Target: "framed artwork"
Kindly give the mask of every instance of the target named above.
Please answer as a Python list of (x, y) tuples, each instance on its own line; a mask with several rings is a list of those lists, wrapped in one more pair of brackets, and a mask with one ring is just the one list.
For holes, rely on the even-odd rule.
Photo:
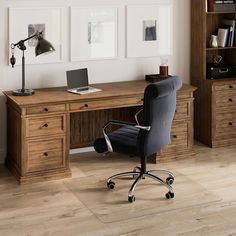
[(71, 61), (94, 60), (101, 59), (105, 59), (116, 58), (118, 53), (117, 43), (118, 31), (118, 7), (98, 7), (71, 7), (71, 12), (70, 21), (71, 27), (70, 38), (71, 46), (70, 55)]
[[(45, 55), (35, 56), (35, 47), (37, 44), (37, 39), (33, 38), (25, 42), (26, 49), (25, 52), (25, 60), (26, 64), (34, 64), (47, 63), (62, 62), (62, 44), (61, 40), (62, 36), (61, 27), (61, 20), (62, 8), (49, 8), (51, 7), (44, 8), (40, 8), (9, 8), (9, 51), (11, 43), (16, 43), (36, 33), (37, 31), (42, 33), (45, 39), (52, 43), (55, 49), (55, 52)], [(16, 58), (16, 65), (21, 63), (22, 51), (15, 48), (14, 54)], [(11, 50), (10, 53), (11, 56)]]
[(126, 44), (126, 57), (147, 57), (158, 56), (171, 55), (173, 48), (172, 42), (173, 38), (173, 19), (172, 4), (162, 4), (158, 5), (130, 5), (126, 7), (126, 20), (127, 28), (126, 37), (127, 37)]

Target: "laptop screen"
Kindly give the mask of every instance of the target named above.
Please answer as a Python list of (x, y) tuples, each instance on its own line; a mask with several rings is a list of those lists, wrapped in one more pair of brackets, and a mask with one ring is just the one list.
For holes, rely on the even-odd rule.
[(66, 71), (67, 81), (68, 90), (69, 89), (78, 88), (88, 86), (88, 77), (87, 68), (82, 68), (84, 69), (79, 69), (68, 71)]

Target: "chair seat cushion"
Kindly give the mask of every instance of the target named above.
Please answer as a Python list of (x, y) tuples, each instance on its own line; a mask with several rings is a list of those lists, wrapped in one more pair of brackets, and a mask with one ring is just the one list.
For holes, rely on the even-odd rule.
[[(121, 153), (134, 155), (138, 155), (137, 144), (137, 140), (139, 132), (139, 128), (137, 128), (133, 126), (124, 126), (108, 134), (108, 136), (111, 142), (114, 153), (115, 152)], [(107, 147), (106, 143), (105, 138), (100, 138), (95, 140), (94, 146), (95, 150), (99, 153), (102, 153), (107, 151)]]

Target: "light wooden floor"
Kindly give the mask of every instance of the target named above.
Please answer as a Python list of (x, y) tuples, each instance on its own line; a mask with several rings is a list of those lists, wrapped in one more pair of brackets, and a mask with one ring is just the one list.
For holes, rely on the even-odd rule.
[[(75, 154), (71, 159), (71, 167), (73, 175), (72, 179), (67, 179), (34, 184), (29, 185), (19, 186), (9, 172), (2, 165), (0, 168), (0, 235), (3, 236), (35, 236), (39, 235), (42, 236), (53, 235), (57, 236), (88, 235), (94, 236), (117, 235), (129, 236), (140, 235), (153, 235), (157, 236), (170, 235), (221, 235), (236, 235), (236, 146), (224, 148), (212, 149), (199, 145), (195, 145), (196, 156), (192, 159), (177, 161), (169, 163), (163, 163), (159, 165), (149, 164), (150, 168), (158, 167), (180, 173), (200, 185), (211, 193), (218, 197), (219, 201), (201, 205), (201, 199), (198, 199), (199, 204), (195, 206), (166, 212), (127, 219), (110, 223), (104, 223), (67, 187), (69, 183), (84, 181), (88, 177), (88, 179), (99, 178), (104, 180), (110, 175), (125, 170), (130, 171), (139, 160), (135, 158), (128, 158), (116, 155), (111, 155), (104, 157), (93, 152), (91, 153), (80, 154), (80, 158), (76, 158)], [(130, 212), (137, 204), (138, 198), (135, 203), (130, 204)], [(106, 214), (108, 218), (113, 213), (108, 210)], [(127, 207), (122, 213), (126, 215)], [(127, 201), (127, 195), (124, 195), (124, 200)], [(152, 201), (150, 201), (150, 209), (152, 206)], [(159, 195), (157, 201), (161, 200)], [(185, 193), (188, 194), (188, 188)]]

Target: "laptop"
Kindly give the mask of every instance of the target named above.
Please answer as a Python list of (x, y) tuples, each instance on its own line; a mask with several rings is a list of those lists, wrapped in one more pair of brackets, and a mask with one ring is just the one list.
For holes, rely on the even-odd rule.
[(79, 94), (84, 94), (96, 92), (101, 91), (101, 89), (99, 89), (89, 86), (88, 79), (88, 75), (87, 68), (82, 68), (84, 69), (79, 69), (68, 71), (66, 71), (67, 83), (67, 91), (72, 93)]

